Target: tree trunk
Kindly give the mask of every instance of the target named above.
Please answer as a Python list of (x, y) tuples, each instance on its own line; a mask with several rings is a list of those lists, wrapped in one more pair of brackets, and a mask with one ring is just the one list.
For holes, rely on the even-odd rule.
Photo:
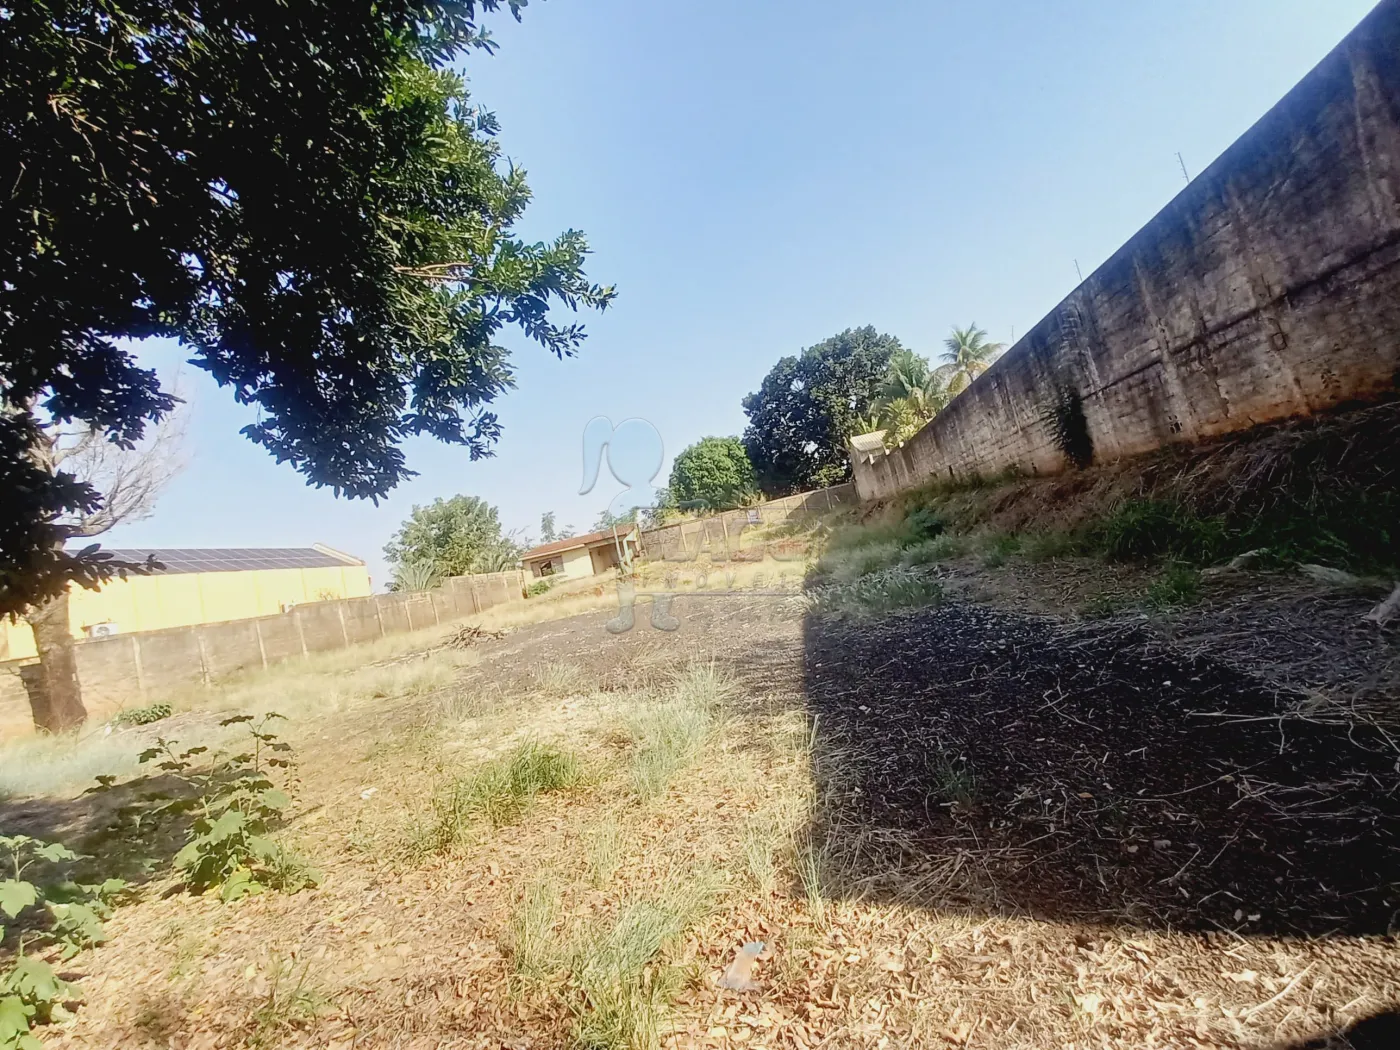
[(54, 733), (79, 728), (88, 715), (83, 705), (77, 670), (74, 638), (70, 632), (68, 595), (66, 592), (32, 609), (26, 618), (32, 628), (39, 659), (39, 668), (30, 697), (34, 723), (39, 729)]

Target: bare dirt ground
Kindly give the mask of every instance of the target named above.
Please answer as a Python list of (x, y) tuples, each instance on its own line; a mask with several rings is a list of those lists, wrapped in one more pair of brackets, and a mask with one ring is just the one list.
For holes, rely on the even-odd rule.
[[(319, 888), (234, 903), (169, 891), (159, 872), (109, 923), (110, 943), (65, 963), (85, 998), (74, 1020), (45, 1030), (46, 1045), (84, 1047), (511, 1047), (662, 1045), (669, 1047), (1294, 1047), (1400, 1006), (1400, 753), (1393, 709), (1397, 638), (1358, 622), (1370, 599), (1261, 576), (1212, 583), (1192, 610), (1091, 620), (1077, 614), (1100, 590), (1140, 586), (1129, 571), (1013, 560), (996, 571), (966, 563), (947, 568), (948, 602), (873, 622), (811, 618), (783, 599), (678, 597), (679, 630), (605, 631), (610, 611), (532, 625), (478, 647), (476, 662), (433, 691), (383, 696), (294, 721), (296, 813), (283, 835), (325, 875)], [(530, 740), (577, 753), (585, 773), (576, 789), (541, 796), (518, 821), (475, 829), (441, 851), (415, 848), (447, 784)], [(710, 668), (737, 687), (656, 794), (638, 789), (639, 716), (673, 704), (678, 674)], [(692, 903), (611, 993), (589, 980), (590, 966), (634, 921), (686, 893)], [(73, 838), (102, 824), (92, 802), (36, 799), (0, 806), (0, 824)], [(752, 992), (725, 991), (718, 981), (738, 947), (764, 941)], [(600, 1026), (612, 994), (636, 998), (632, 1028)], [(1355, 1045), (1388, 1046), (1384, 1019), (1357, 1031)]]

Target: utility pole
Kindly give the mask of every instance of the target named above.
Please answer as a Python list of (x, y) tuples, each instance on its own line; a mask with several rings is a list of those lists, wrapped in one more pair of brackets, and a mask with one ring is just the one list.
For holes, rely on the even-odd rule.
[(1178, 159), (1184, 179), (1188, 185), (1191, 180), (1186, 168), (1182, 154), (1178, 151), (1176, 155)]

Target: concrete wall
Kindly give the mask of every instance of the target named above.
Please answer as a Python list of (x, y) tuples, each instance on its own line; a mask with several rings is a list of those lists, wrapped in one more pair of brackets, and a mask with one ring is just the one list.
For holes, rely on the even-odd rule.
[[(284, 614), (120, 635), (76, 642), (78, 672), (91, 722), (101, 722), (123, 707), (150, 703), (176, 690), (214, 684), (239, 671), (267, 667), (288, 659), (305, 659), (310, 653), (343, 648), (387, 636), (446, 623), (510, 601), (522, 600), (523, 577), (519, 571), (450, 578), (435, 591), (411, 594), (387, 594), (301, 605)], [(26, 667), (33, 666), (33, 660), (0, 662), (0, 736), (32, 731), (31, 710), (24, 682)]]
[(1005, 470), (1046, 473), (1242, 430), (1258, 424), (1395, 395), (1400, 376), (1400, 0), (1384, 0), (1338, 48), (1123, 247), (905, 446), (886, 455), (852, 456), (861, 499), (882, 497), (924, 482)]
[(744, 508), (641, 532), (642, 553), (650, 560), (689, 560), (706, 551), (741, 550), (746, 544), (743, 534), (745, 530), (756, 530), (756, 526), (782, 524), (803, 516), (817, 514), (856, 503), (856, 492), (850, 483), (794, 495)]

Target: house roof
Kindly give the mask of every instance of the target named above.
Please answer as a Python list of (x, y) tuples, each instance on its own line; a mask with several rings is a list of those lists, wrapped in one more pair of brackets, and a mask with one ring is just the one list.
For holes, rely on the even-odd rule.
[[(539, 546), (526, 551), (521, 556), (521, 560), (534, 560), (538, 558), (582, 547), (592, 546), (613, 540), (613, 530), (609, 529), (568, 538)], [(624, 530), (619, 528), (619, 536), (628, 536), (636, 531), (636, 525), (630, 525)]]
[(113, 559), (128, 562), (145, 562), (150, 555), (164, 567), (155, 571), (155, 575), (164, 575), (215, 572), (336, 567), (363, 565), (363, 561), (321, 545), (305, 548), (251, 548), (165, 549), (159, 548), (115, 549), (103, 548), (103, 552), (111, 555)]
[(883, 450), (884, 444), (885, 430), (879, 430), (866, 434), (850, 437), (850, 445), (856, 452), (867, 453)]

